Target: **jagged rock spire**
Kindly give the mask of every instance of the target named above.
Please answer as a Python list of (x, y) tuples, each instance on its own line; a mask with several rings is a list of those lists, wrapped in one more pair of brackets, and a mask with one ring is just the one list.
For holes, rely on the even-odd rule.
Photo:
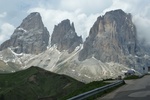
[(10, 39), (1, 44), (0, 49), (1, 50), (5, 49), (9, 47), (15, 52), (18, 53), (22, 53), (37, 54), (43, 52), (47, 48), (49, 40), (49, 33), (46, 27), (44, 27), (40, 13), (36, 12), (32, 12), (34, 13), (29, 14), (23, 21), (20, 26), (16, 28), (13, 34), (12, 34)]
[(128, 55), (130, 54), (135, 55), (136, 51), (136, 32), (135, 25), (132, 23), (131, 14), (127, 14), (121, 10), (119, 9), (120, 10), (116, 10), (108, 12), (103, 16), (98, 17), (96, 21), (90, 31), (89, 35), (84, 43), (84, 45), (83, 49), (80, 53), (79, 56), (79, 60), (84, 60), (88, 58), (90, 58), (94, 56), (95, 58), (104, 62), (108, 62), (112, 61), (117, 62), (121, 62), (123, 61), (123, 57), (124, 55)]
[(52, 35), (51, 42), (52, 47), (54, 45), (56, 45), (58, 50), (60, 51), (65, 50), (69, 50), (67, 51), (72, 52), (75, 48), (75, 47), (79, 46), (82, 42), (82, 38), (76, 35), (78, 34), (75, 32), (74, 23), (70, 24), (70, 20), (69, 19), (65, 19), (67, 20), (64, 20), (60, 23), (57, 25), (55, 25)]

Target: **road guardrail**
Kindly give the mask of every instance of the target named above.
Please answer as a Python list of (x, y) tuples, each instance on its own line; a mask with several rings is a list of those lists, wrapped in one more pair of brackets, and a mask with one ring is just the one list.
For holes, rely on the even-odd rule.
[(107, 85), (94, 89), (89, 91), (78, 95), (68, 99), (66, 100), (82, 100), (94, 95), (109, 89), (114, 87), (117, 86), (118, 86), (124, 83), (124, 80), (120, 80), (118, 81)]

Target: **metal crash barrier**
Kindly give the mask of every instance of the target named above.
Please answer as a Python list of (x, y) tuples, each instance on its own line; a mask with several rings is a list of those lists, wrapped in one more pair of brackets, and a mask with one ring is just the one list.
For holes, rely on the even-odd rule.
[(82, 100), (94, 95), (109, 89), (114, 87), (117, 86), (118, 86), (124, 83), (124, 80), (119, 80), (119, 81), (106, 85), (92, 90), (78, 95), (68, 99), (66, 100)]

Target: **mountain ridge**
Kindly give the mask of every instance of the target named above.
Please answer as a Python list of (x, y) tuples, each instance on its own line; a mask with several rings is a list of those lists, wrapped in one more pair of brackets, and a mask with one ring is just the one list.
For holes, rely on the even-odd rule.
[[(85, 85), (85, 84), (74, 79), (70, 77), (65, 75), (61, 75), (47, 71), (38, 67), (34, 66), (31, 67), (25, 70), (19, 71), (14, 73), (4, 74), (0, 74), (0, 88), (1, 86), (0, 93), (0, 99), (3, 95), (4, 100), (21, 100), (25, 99), (36, 100), (40, 100), (45, 97), (47, 97), (47, 99), (53, 99), (51, 100), (61, 99), (65, 96), (77, 89)], [(7, 81), (7, 85), (6, 83)]]
[(71, 25), (70, 22), (70, 20), (68, 19), (62, 21), (60, 21), (62, 22), (57, 25), (55, 25), (52, 35), (51, 40), (51, 46), (56, 45), (58, 50), (60, 51), (67, 50), (69, 51), (67, 52), (73, 52), (75, 48), (81, 44), (82, 44), (82, 37), (77, 36), (77, 32), (76, 34), (74, 25), (73, 21)]
[(39, 66), (39, 67), (56, 73), (63, 74), (70, 76), (76, 79), (86, 83), (99, 80), (111, 78), (115, 79), (116, 77), (120, 76), (124, 77), (124, 72), (131, 69), (135, 70), (136, 74), (144, 74), (148, 72), (148, 66), (150, 66), (150, 57), (149, 46), (144, 45), (137, 39), (137, 35), (136, 28), (132, 20), (132, 16), (119, 9), (107, 12), (103, 16), (99, 16), (93, 25), (89, 33), (89, 35), (83, 43), (81, 36), (80, 38), (75, 31), (74, 23), (70, 24), (70, 20), (66, 19), (61, 22), (57, 25), (55, 25), (54, 30), (52, 34), (51, 41), (51, 47), (49, 47), (45, 50), (37, 54), (33, 53), (28, 54), (24, 53), (20, 54), (15, 54), (12, 48), (9, 48), (14, 57), (7, 56), (3, 57), (4, 55), (2, 51), (0, 51), (0, 60), (19, 62), (21, 62), (19, 70), (25, 69), (31, 66)]
[[(98, 17), (96, 22), (94, 24), (90, 31), (89, 36), (84, 43), (84, 47), (79, 56), (79, 60), (81, 60), (81, 61), (89, 57), (90, 55), (90, 58), (93, 54), (95, 58), (104, 62), (114, 61), (115, 62), (120, 62), (117, 60), (119, 60), (117, 56), (121, 56), (121, 54), (125, 55), (129, 55), (130, 54), (135, 55), (135, 49), (134, 49), (136, 46), (136, 30), (134, 24), (132, 23), (131, 16), (130, 14), (126, 14), (126, 13), (119, 9), (119, 10), (112, 11), (108, 12), (103, 16)], [(133, 43), (133, 45), (132, 45), (131, 43)], [(131, 44), (131, 46), (127, 46), (130, 45)], [(132, 48), (131, 49), (131, 50), (128, 49)], [(128, 43), (130, 42), (130, 44)], [(85, 47), (85, 51), (84, 49)], [(82, 53), (83, 51), (83, 55)], [(116, 52), (116, 56), (115, 54)], [(88, 54), (85, 54), (86, 53)]]
[(40, 53), (46, 50), (47, 46), (48, 46), (49, 38), (49, 33), (46, 27), (44, 27), (44, 25), (42, 21), (41, 15), (37, 12), (34, 12), (30, 14), (24, 19), (23, 18), (23, 22), (20, 24), (21, 25), (17, 27), (14, 32), (11, 36), (9, 40), (6, 41), (0, 45), (0, 50), (7, 49), (8, 47), (12, 49), (15, 52), (19, 54), (19, 53), (36, 54)]

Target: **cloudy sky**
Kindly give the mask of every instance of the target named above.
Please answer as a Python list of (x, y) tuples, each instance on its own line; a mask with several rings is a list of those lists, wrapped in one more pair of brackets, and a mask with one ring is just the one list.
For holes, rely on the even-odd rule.
[(88, 35), (91, 27), (96, 20), (97, 17), (104, 14), (108, 11), (117, 9), (121, 9), (125, 11), (127, 13), (131, 13), (133, 17), (133, 21), (135, 24), (137, 28), (138, 36), (142, 38), (145, 38), (149, 43), (150, 41), (150, 35), (149, 31), (150, 27), (150, 0), (0, 0), (0, 44), (4, 41), (10, 38), (10, 35), (13, 33), (14, 29), (20, 25), (22, 21), (29, 13), (34, 12), (40, 12), (42, 18), (45, 25), (48, 29), (50, 33), (51, 34), (55, 25), (59, 23), (61, 21), (65, 19), (69, 19), (74, 23), (76, 30), (77, 34), (80, 35), (85, 39)]

